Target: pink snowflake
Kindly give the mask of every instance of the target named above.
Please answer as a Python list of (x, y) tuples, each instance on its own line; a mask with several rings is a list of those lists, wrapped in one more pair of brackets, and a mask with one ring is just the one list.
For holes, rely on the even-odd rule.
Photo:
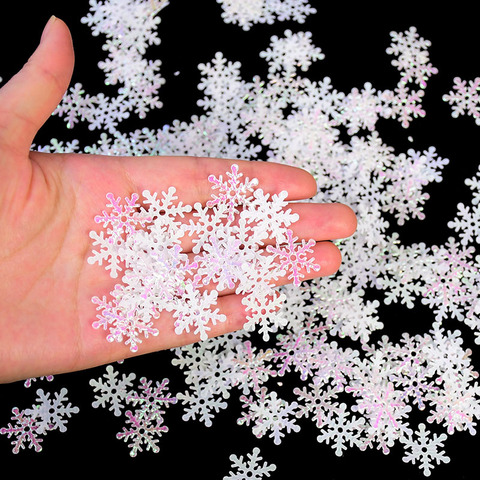
[(250, 180), (247, 176), (242, 184), (239, 179), (244, 175), (239, 172), (238, 165), (234, 164), (231, 167), (231, 172), (226, 172), (229, 179), (224, 180), (221, 174), (218, 178), (213, 175), (208, 176), (208, 180), (213, 184), (212, 189), (218, 189), (218, 195), (212, 195), (213, 200), (209, 200), (206, 205), (210, 208), (220, 203), (224, 203), (228, 205), (228, 216), (229, 220), (233, 220), (235, 214), (238, 206), (243, 204), (250, 198), (255, 186), (259, 183), (256, 178)]
[(315, 240), (311, 239), (307, 242), (302, 240), (301, 244), (296, 244), (298, 237), (293, 237), (293, 231), (287, 228), (286, 235), (287, 233), (288, 242), (286, 246), (276, 246), (268, 245), (266, 248), (268, 252), (273, 254), (280, 259), (280, 269), (284, 269), (290, 272), (288, 279), (293, 280), (294, 286), (299, 286), (304, 276), (301, 270), (306, 270), (308, 273), (312, 270), (319, 272), (320, 268), (320, 265), (314, 263), (314, 258), (308, 258), (306, 255), (313, 252), (312, 247), (316, 244)]
[(12, 451), (16, 454), (28, 444), (28, 447), (33, 449), (37, 452), (42, 451), (41, 443), (43, 439), (39, 437), (39, 427), (35, 416), (27, 414), (25, 410), (21, 411), (15, 406), (12, 410), (13, 415), (12, 419), (16, 422), (13, 426), (10, 422), (8, 426), (0, 429), (0, 434), (7, 435), (8, 439), (14, 437), (12, 444), (14, 447)]
[(159, 333), (158, 329), (154, 328), (149, 316), (147, 319), (142, 318), (135, 309), (123, 310), (118, 304), (116, 298), (108, 302), (105, 296), (101, 299), (98, 297), (93, 297), (92, 302), (98, 305), (97, 310), (101, 310), (101, 314), (97, 315), (98, 320), (92, 323), (93, 328), (97, 329), (102, 328), (111, 332), (107, 335), (107, 339), (110, 343), (114, 341), (121, 342), (126, 337), (125, 344), (130, 345), (130, 349), (133, 353), (138, 351), (138, 344), (143, 342), (138, 335), (143, 334), (147, 339), (149, 335), (155, 336)]

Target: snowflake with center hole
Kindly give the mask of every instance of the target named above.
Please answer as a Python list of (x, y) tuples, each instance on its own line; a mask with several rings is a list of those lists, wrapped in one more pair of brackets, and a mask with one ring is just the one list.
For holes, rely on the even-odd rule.
[(296, 432), (300, 432), (300, 427), (296, 422), (295, 418), (298, 402), (288, 402), (283, 399), (279, 398), (276, 391), (268, 392), (266, 387), (262, 387), (256, 396), (241, 396), (240, 399), (243, 403), (246, 410), (238, 420), (237, 422), (240, 426), (244, 424), (248, 426), (252, 423), (252, 431), (257, 438), (260, 438), (267, 434), (271, 438), (276, 445), (280, 444), (285, 433)]
[[(111, 298), (94, 296), (92, 301), (100, 312), (92, 327), (108, 331), (107, 341), (125, 342), (133, 353), (137, 352), (143, 337), (147, 338), (160, 334), (155, 322), (164, 310), (173, 314), (175, 333), (191, 333), (206, 341), (213, 326), (227, 320), (217, 305), (218, 296), (229, 290), (244, 294), (244, 303), (248, 313), (245, 328), (253, 330), (258, 323), (265, 338), (283, 322), (285, 318), (278, 314), (286, 295), (275, 290), (275, 281), (289, 271), (288, 279), (298, 286), (306, 274), (319, 269), (312, 256), (315, 240), (299, 240), (288, 227), (300, 218), (288, 207), (286, 190), (272, 196), (258, 187), (258, 179), (244, 178), (237, 164), (232, 164), (226, 178), (209, 175), (213, 193), (206, 207), (196, 204), (192, 207), (179, 201), (174, 186), (161, 194), (144, 191), (141, 203), (138, 193), (125, 198), (124, 204), (111, 193), (107, 194), (108, 208), (95, 217), (95, 222), (102, 225), (105, 231), (90, 233), (95, 245), (101, 246), (88, 260), (91, 264), (107, 262), (106, 268), (112, 278), (117, 278), (118, 272), (124, 271), (122, 282), (110, 292)], [(188, 242), (190, 236), (195, 256), (192, 260), (182, 246), (182, 240)], [(275, 246), (266, 250), (262, 248), (267, 237), (271, 239)], [(194, 211), (187, 222), (185, 214)], [(214, 289), (201, 289), (212, 284)]]
[(403, 462), (410, 462), (414, 464), (418, 463), (425, 476), (430, 476), (434, 466), (433, 461), (438, 465), (442, 463), (450, 463), (450, 458), (440, 449), (444, 446), (444, 441), (449, 437), (445, 434), (434, 434), (430, 437), (430, 432), (426, 430), (425, 424), (421, 423), (418, 427), (416, 434), (416, 439), (412, 436), (401, 438), (401, 442), (404, 446), (406, 454), (403, 458)]

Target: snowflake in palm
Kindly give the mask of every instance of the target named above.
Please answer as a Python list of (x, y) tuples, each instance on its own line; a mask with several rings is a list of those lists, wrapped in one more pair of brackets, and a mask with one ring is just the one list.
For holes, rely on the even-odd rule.
[(275, 239), (277, 244), (282, 244), (288, 241), (287, 228), (295, 222), (299, 220), (299, 214), (293, 213), (286, 200), (288, 193), (287, 191), (281, 191), (280, 193), (272, 195), (264, 192), (262, 188), (258, 188), (253, 192), (253, 197), (241, 212), (240, 219), (244, 219), (249, 226), (251, 227), (256, 238), (267, 239)]
[(218, 291), (230, 290), (234, 290), (237, 283), (240, 283), (244, 274), (244, 265), (248, 265), (253, 259), (253, 255), (235, 235), (227, 234), (226, 238), (220, 239), (215, 235), (211, 235), (208, 242), (203, 245), (203, 253), (194, 257), (198, 265), (197, 273), (202, 277), (203, 284), (206, 285), (213, 283)]
[(228, 218), (231, 222), (238, 212), (238, 208), (249, 200), (254, 189), (259, 184), (256, 178), (250, 180), (247, 176), (242, 183), (240, 180), (243, 175), (239, 171), (238, 165), (234, 164), (231, 167), (231, 172), (227, 172), (228, 179), (224, 180), (222, 174), (218, 178), (213, 175), (209, 175), (208, 179), (212, 184), (212, 189), (218, 189), (218, 194), (212, 194), (212, 200), (207, 201), (207, 206), (210, 208), (220, 203), (226, 204), (228, 208)]
[(480, 91), (480, 76), (470, 81), (463, 80), (459, 77), (455, 77), (453, 81), (454, 82), (453, 89), (447, 94), (443, 95), (442, 100), (452, 105), (452, 117), (457, 118), (464, 115), (470, 116), (474, 119), (476, 124), (480, 126), (480, 96), (478, 92)]
[(275, 246), (267, 245), (267, 251), (273, 254), (280, 261), (280, 268), (289, 272), (288, 279), (293, 281), (294, 286), (299, 286), (305, 275), (303, 271), (310, 273), (311, 270), (318, 272), (320, 269), (320, 265), (314, 263), (314, 258), (307, 256), (313, 252), (312, 247), (316, 244), (315, 240), (311, 239), (307, 242), (303, 239), (301, 244), (296, 244), (298, 237), (294, 237), (292, 230), (287, 229), (286, 233), (288, 242), (286, 246)]
[[(158, 336), (159, 330), (153, 326), (150, 313), (146, 321), (143, 317), (139, 315), (135, 307), (127, 309), (121, 307), (115, 298), (109, 302), (105, 296), (103, 298), (93, 297), (92, 302), (98, 305), (96, 310), (101, 310), (101, 314), (96, 315), (98, 320), (92, 323), (92, 327), (96, 329), (110, 330), (106, 338), (110, 342), (122, 342), (126, 337), (125, 344), (130, 345), (130, 349), (133, 353), (138, 351), (138, 344), (142, 342), (140, 335), (144, 335), (146, 339), (150, 336)], [(120, 299), (124, 288), (118, 284), (112, 294), (114, 296), (119, 295)]]
[(175, 304), (173, 315), (175, 319), (175, 332), (180, 335), (185, 332), (188, 333), (192, 330), (195, 335), (199, 335), (201, 341), (208, 339), (208, 333), (211, 329), (211, 325), (215, 325), (226, 321), (226, 316), (219, 312), (219, 308), (215, 308), (217, 303), (218, 293), (215, 289), (210, 291), (205, 290), (202, 292), (196, 287), (193, 281), (187, 281), (185, 287), (185, 294), (177, 300)]

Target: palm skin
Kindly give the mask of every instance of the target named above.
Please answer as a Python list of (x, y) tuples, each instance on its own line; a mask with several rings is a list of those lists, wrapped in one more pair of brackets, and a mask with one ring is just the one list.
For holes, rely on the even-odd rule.
[[(273, 163), (190, 157), (104, 157), (75, 154), (48, 154), (30, 151), (34, 137), (61, 99), (70, 80), (74, 62), (73, 46), (68, 28), (60, 19), (52, 19), (45, 29), (40, 45), (25, 67), (0, 90), (0, 276), (0, 383), (84, 369), (129, 357), (133, 354), (123, 343), (106, 343), (104, 332), (91, 328), (97, 311), (90, 298), (110, 294), (116, 282), (103, 268), (86, 263), (93, 247), (88, 232), (96, 228), (93, 218), (105, 205), (107, 192), (123, 197), (145, 190), (162, 191), (173, 185), (183, 203), (207, 202), (211, 194), (208, 174), (223, 175), (236, 162), (245, 176), (258, 178), (263, 190), (274, 193), (287, 189), (290, 201), (312, 197), (316, 192), (316, 184), (312, 176), (303, 170)], [(292, 206), (301, 215), (293, 230), (299, 238), (315, 238), (314, 257), (321, 266), (320, 273), (312, 272), (307, 277), (331, 275), (340, 267), (341, 252), (328, 240), (350, 236), (356, 228), (355, 216), (349, 207), (339, 204), (304, 203)], [(160, 334), (143, 341), (138, 353), (147, 353), (197, 341), (193, 334), (177, 335), (167, 315), (162, 313)], [(219, 297), (218, 305), (228, 320), (212, 328), (212, 336), (240, 329), (245, 321), (245, 312), (239, 296), (232, 293)]]

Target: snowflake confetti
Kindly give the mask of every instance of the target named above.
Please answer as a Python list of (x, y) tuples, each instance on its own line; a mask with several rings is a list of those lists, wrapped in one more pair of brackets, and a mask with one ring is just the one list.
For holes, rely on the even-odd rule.
[(425, 476), (430, 476), (431, 472), (434, 467), (433, 462), (437, 464), (444, 463), (449, 463), (450, 459), (443, 451), (439, 451), (439, 448), (443, 447), (444, 442), (447, 438), (447, 434), (435, 435), (434, 433), (433, 438), (429, 438), (430, 436), (426, 428), (425, 424), (421, 423), (417, 432), (417, 440), (410, 437), (406, 438), (402, 438), (401, 442), (405, 445), (406, 454), (403, 458), (403, 462), (411, 462), (414, 464), (418, 462)]
[(453, 90), (446, 94), (441, 98), (446, 102), (452, 106), (452, 117), (457, 118), (464, 115), (472, 117), (477, 125), (480, 125), (480, 98), (479, 94), (480, 88), (480, 76), (470, 81), (463, 80), (459, 77), (455, 77), (454, 80)]
[[(95, 36), (104, 35), (107, 58), (99, 64), (111, 94), (90, 94), (80, 82), (71, 87), (55, 112), (73, 131), (81, 121), (99, 138), (88, 146), (78, 140), (53, 139), (36, 150), (48, 152), (81, 152), (104, 155), (186, 155), (274, 161), (305, 169), (315, 177), (318, 189), (311, 202), (348, 203), (357, 214), (358, 230), (351, 238), (334, 240), (342, 249), (343, 265), (335, 277), (304, 281), (306, 272), (319, 270), (311, 255), (312, 241), (297, 241), (291, 228), (298, 219), (286, 203), (287, 191), (270, 196), (255, 179), (245, 178), (236, 164), (223, 174), (208, 177), (213, 192), (208, 205), (182, 205), (173, 187), (162, 192), (141, 191), (123, 199), (109, 192), (106, 207), (93, 219), (102, 230), (90, 233), (93, 251), (88, 263), (104, 267), (113, 279), (121, 279), (109, 295), (93, 297), (98, 313), (94, 327), (105, 331), (108, 340), (126, 343), (134, 351), (159, 332), (158, 320), (163, 310), (172, 313), (176, 333), (194, 332), (201, 342), (173, 350), (172, 365), (182, 372), (187, 388), (172, 397), (166, 380), (155, 382), (142, 377), (135, 389), (135, 375), (120, 374), (110, 365), (101, 378), (91, 380), (94, 408), (106, 408), (124, 423), (115, 436), (127, 444), (131, 457), (145, 451), (160, 452), (160, 438), (169, 431), (165, 421), (167, 407), (177, 404), (184, 421), (196, 421), (209, 428), (235, 395), (244, 408), (237, 422), (260, 440), (278, 445), (307, 419), (317, 428), (317, 441), (341, 456), (351, 449), (374, 449), (386, 455), (398, 444), (404, 448), (404, 462), (417, 466), (427, 477), (438, 464), (450, 461), (443, 449), (448, 437), (462, 431), (475, 435), (480, 413), (480, 388), (471, 350), (454, 322), (471, 331), (480, 345), (479, 173), (465, 181), (473, 197), (457, 205), (457, 214), (446, 223), (452, 235), (438, 245), (404, 244), (394, 227), (425, 220), (429, 185), (442, 182), (449, 161), (433, 145), (398, 151), (386, 143), (377, 129), (378, 121), (396, 121), (405, 128), (427, 114), (422, 102), (431, 77), (438, 73), (429, 56), (430, 43), (414, 26), (403, 32), (391, 32), (387, 54), (399, 78), (384, 90), (369, 81), (346, 92), (339, 91), (330, 77), (320, 75), (325, 52), (313, 42), (312, 32), (287, 30), (259, 46), (259, 56), (266, 64), (265, 75), (244, 80), (240, 63), (218, 51), (213, 58), (198, 65), (199, 115), (129, 132), (118, 127), (132, 115), (145, 119), (150, 111), (161, 108), (161, 61), (146, 59), (147, 47), (159, 44), (160, 13), (169, 2), (146, 0), (90, 1), (90, 11), (82, 20)], [(10, 440), (15, 453), (27, 448), (41, 451), (43, 436), (53, 428), (62, 429), (75, 409), (66, 403), (65, 391), (53, 397), (38, 390), (38, 405), (28, 410), (13, 409), (10, 423), (0, 431)], [(224, 21), (247, 30), (278, 21), (303, 22), (316, 11), (304, 0), (218, 0)], [(223, 290), (234, 289), (243, 296), (248, 319), (243, 331), (209, 339), (211, 328), (225, 320), (216, 303)], [(426, 311), (422, 333), (391, 339), (381, 332), (390, 319), (382, 316), (383, 307), (398, 304), (414, 310), (419, 304)], [(454, 79), (451, 91), (442, 97), (452, 108), (452, 117), (471, 116), (479, 125), (478, 80)], [(232, 455), (229, 478), (262, 478), (274, 471), (255, 448), (247, 457)], [(184, 254), (180, 245), (185, 238), (192, 243), (193, 258)], [(289, 277), (293, 284), (274, 288), (280, 275)], [(312, 80), (308, 74), (314, 62), (318, 68)], [(214, 288), (208, 293), (199, 293), (206, 284)], [(276, 240), (265, 249), (267, 238)]]
[(228, 475), (223, 477), (223, 480), (248, 480), (246, 479), (260, 480), (271, 475), (269, 474), (276, 470), (276, 465), (265, 462), (261, 465), (262, 458), (260, 455), (260, 448), (255, 447), (252, 452), (246, 455), (247, 459), (243, 456), (239, 456), (232, 454), (229, 458), (232, 463), (231, 466), (232, 469)]
[[(165, 200), (159, 203), (157, 193), (142, 192), (149, 209), (139, 204), (139, 195), (133, 194), (122, 203), (120, 198), (107, 193), (108, 208), (94, 218), (105, 229), (101, 233), (91, 232), (95, 247), (102, 239), (100, 252), (95, 250), (89, 260), (90, 264), (107, 262), (106, 268), (115, 279), (118, 271), (125, 270), (123, 278), (128, 281), (128, 290), (124, 284), (117, 284), (111, 294), (113, 299), (93, 297), (92, 301), (101, 312), (93, 324), (94, 328), (108, 330), (107, 341), (125, 342), (136, 353), (142, 337), (157, 336), (159, 332), (153, 321), (165, 310), (173, 313), (175, 332), (180, 334), (192, 332), (202, 340), (207, 340), (211, 327), (227, 320), (216, 305), (219, 292), (231, 289), (244, 293), (246, 309), (250, 313), (245, 328), (253, 330), (257, 324), (262, 324), (261, 330), (266, 338), (271, 330), (266, 324), (268, 319), (281, 308), (285, 295), (276, 293), (271, 278), (277, 279), (287, 272), (296, 286), (300, 284), (306, 272), (320, 271), (312, 256), (315, 240), (299, 241), (287, 227), (300, 218), (287, 209), (286, 192), (271, 196), (258, 187), (258, 179), (241, 179), (242, 175), (237, 164), (233, 164), (226, 180), (211, 175), (207, 178), (212, 184), (212, 200), (207, 202), (208, 220), (200, 206), (195, 206), (199, 224), (194, 220), (182, 225), (180, 217), (194, 209), (187, 205), (173, 203), (177, 198), (173, 187), (161, 194)], [(178, 243), (186, 233), (201, 233), (194, 250), (199, 253), (191, 262)], [(243, 229), (233, 221), (237, 219), (255, 224), (252, 228), (254, 241), (245, 239)], [(267, 246), (266, 251), (273, 255), (269, 262), (264, 262), (261, 247), (267, 237), (276, 241), (276, 247)], [(264, 290), (258, 287), (259, 283), (249, 281), (253, 274), (260, 277), (260, 285), (265, 284)], [(213, 284), (216, 288), (201, 292), (198, 286)], [(286, 238), (288, 242), (286, 248), (281, 247)], [(201, 235), (207, 228), (209, 235)]]

